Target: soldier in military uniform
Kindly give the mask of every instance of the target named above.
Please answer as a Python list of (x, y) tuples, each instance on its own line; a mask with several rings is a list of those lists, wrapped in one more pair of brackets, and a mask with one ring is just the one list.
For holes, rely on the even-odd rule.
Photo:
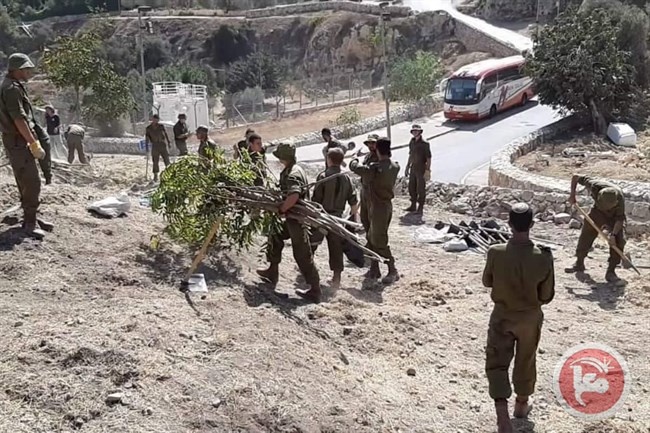
[[(590, 218), (608, 235), (610, 245), (616, 246), (623, 252), (626, 243), (625, 234), (626, 219), (624, 194), (622, 190), (614, 184), (587, 176), (573, 175), (569, 200), (572, 205), (577, 203), (576, 194), (577, 185), (583, 185), (590, 193), (595, 203), (589, 214)], [(576, 263), (570, 268), (566, 270), (569, 272), (585, 272), (584, 260), (598, 235), (596, 231), (586, 220), (583, 225), (576, 250)], [(616, 273), (616, 268), (620, 263), (622, 259), (613, 248), (610, 247), (608, 265), (605, 277), (607, 282), (616, 283), (620, 281)]]
[(85, 130), (81, 125), (75, 124), (71, 124), (66, 129), (64, 134), (68, 148), (68, 163), (73, 164), (75, 157), (75, 152), (77, 153), (81, 164), (89, 164), (85, 154), (83, 141), (85, 136)]
[(175, 139), (175, 144), (179, 152), (179, 156), (184, 156), (188, 154), (187, 141), (191, 134), (190, 135), (189, 129), (186, 122), (187, 118), (186, 114), (182, 113), (178, 115), (178, 122), (174, 126), (173, 130)]
[(251, 164), (252, 164), (257, 174), (254, 183), (255, 186), (264, 186), (264, 180), (267, 176), (266, 155), (266, 149), (262, 143), (262, 137), (255, 133), (254, 133), (249, 136), (249, 145), (248, 152)]
[(27, 81), (31, 78), (35, 66), (26, 54), (17, 53), (11, 55), (8, 60), (8, 72), (0, 87), (0, 129), (2, 133), (2, 140), (15, 177), (16, 183), (19, 190), (24, 217), (23, 227), (28, 236), (41, 240), (45, 234), (43, 230), (50, 231), (54, 228), (51, 224), (37, 218), (40, 201), (41, 182), (35, 159), (41, 160), (46, 157), (46, 153), (40, 143), (38, 135), (35, 130), (36, 124), (31, 103), (26, 90), (22, 83)]
[[(367, 232), (367, 247), (383, 257), (388, 261), (388, 273), (381, 282), (385, 284), (392, 284), (400, 278), (395, 265), (395, 261), (388, 244), (388, 231), (392, 217), (393, 210), (392, 201), (394, 197), (394, 188), (400, 169), (399, 165), (391, 160), (391, 141), (387, 138), (380, 138), (377, 142), (376, 146), (378, 161), (367, 165), (360, 164), (357, 158), (350, 163), (350, 170), (361, 177), (363, 185), (367, 185), (368, 214), (371, 215), (369, 228)], [(373, 261), (366, 277), (370, 279), (377, 279), (382, 276), (377, 262)]]
[(158, 180), (158, 175), (160, 171), (159, 163), (161, 158), (164, 160), (165, 168), (170, 165), (169, 149), (171, 146), (170, 141), (165, 128), (163, 124), (159, 123), (160, 119), (158, 115), (153, 115), (151, 123), (146, 129), (146, 140), (151, 146), (153, 165), (154, 182)]
[[(369, 204), (370, 184), (370, 180), (368, 177), (364, 178), (362, 176), (361, 181), (360, 215), (361, 222), (367, 234), (370, 226), (370, 220), (368, 212)], [(379, 138), (378, 134), (369, 134), (364, 144), (368, 147), (369, 153), (364, 157), (363, 164), (364, 166), (368, 166), (379, 161), (376, 149), (376, 145)]]
[[(279, 265), (281, 261), (285, 240), (290, 239), (295, 260), (308, 285), (310, 286), (309, 290), (298, 290), (296, 294), (310, 301), (320, 302), (321, 290), (318, 271), (314, 263), (312, 250), (310, 244), (308, 227), (293, 219), (286, 218), (281, 232), (270, 236), (268, 242), (267, 259), (270, 265), (267, 269), (257, 271), (260, 276), (274, 285), (279, 281)], [(296, 147), (292, 144), (281, 143), (272, 154), (283, 164), (284, 168), (280, 175), (279, 187), (286, 197), (278, 210), (281, 215), (286, 214), (299, 200), (308, 198), (307, 188), (307, 178), (302, 168), (296, 164)]]
[[(351, 214), (357, 218), (358, 214), (359, 203), (355, 188), (348, 174), (340, 175), (344, 154), (340, 148), (333, 148), (328, 151), (328, 168), (317, 176), (318, 181), (329, 177), (336, 176), (329, 181), (316, 185), (313, 192), (312, 201), (321, 204), (328, 214), (341, 218), (348, 203), (351, 207)], [(332, 284), (334, 288), (340, 287), (341, 275), (344, 268), (343, 253), (343, 241), (338, 235), (328, 232), (326, 236), (328, 245), (330, 269), (333, 271)], [(314, 252), (325, 235), (321, 232), (316, 230), (311, 239)]]
[(548, 248), (535, 246), (528, 236), (533, 223), (533, 211), (526, 203), (519, 203), (513, 206), (509, 214), (509, 222), (513, 235), (507, 244), (495, 245), (488, 250), (487, 259), (483, 275), (483, 284), (491, 289), (491, 297), (495, 305), (490, 317), (486, 351), (486, 370), (489, 386), (489, 395), (494, 399), (497, 418), (498, 433), (513, 433), (508, 410), (508, 400), (512, 393), (508, 372), (514, 354), (514, 364), (512, 379), (516, 396), (514, 414), (515, 418), (526, 418), (531, 408), (528, 399), (534, 392), (536, 380), (536, 354), (540, 338), (543, 319), (541, 306), (550, 303), (554, 296), (555, 277), (552, 252)]
[(409, 158), (405, 172), (405, 176), (409, 178), (409, 191), (411, 203), (410, 207), (405, 210), (409, 212), (417, 211), (417, 213), (422, 213), (426, 197), (426, 184), (431, 178), (431, 174), (430, 170), (432, 154), (431, 153), (430, 144), (424, 140), (422, 136), (423, 130), (420, 125), (413, 125), (411, 129), (412, 138), (409, 144)]
[[(345, 154), (348, 150), (340, 141), (333, 137), (331, 130), (328, 128), (323, 128), (321, 132), (323, 139), (326, 143), (322, 151), (325, 162), (327, 169), (327, 156), (330, 149), (334, 148), (338, 148), (342, 150), (345, 156)], [(343, 161), (342, 166), (344, 167), (347, 165)]]
[(199, 141), (199, 145), (198, 152), (199, 156), (206, 159), (211, 159), (208, 150), (213, 152), (217, 149), (217, 145), (209, 136), (209, 127), (201, 125), (197, 128), (196, 133), (197, 138)]
[(234, 153), (235, 159), (241, 160), (243, 154), (248, 150), (249, 146), (249, 139), (251, 135), (255, 134), (255, 132), (252, 128), (248, 128), (245, 133), (245, 138), (237, 143), (234, 147)]

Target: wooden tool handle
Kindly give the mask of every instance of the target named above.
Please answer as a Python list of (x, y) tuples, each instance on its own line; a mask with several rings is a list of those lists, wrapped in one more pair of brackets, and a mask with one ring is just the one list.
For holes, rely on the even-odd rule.
[(211, 229), (208, 235), (204, 241), (201, 248), (195, 257), (185, 277), (184, 281), (188, 281), (203, 260), (206, 254), (210, 244), (218, 231), (222, 221), (221, 217), (216, 220)]

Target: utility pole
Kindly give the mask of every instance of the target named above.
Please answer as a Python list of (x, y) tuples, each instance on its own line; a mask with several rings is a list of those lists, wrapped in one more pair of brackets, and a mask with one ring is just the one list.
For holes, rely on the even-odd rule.
[(145, 73), (144, 50), (144, 35), (143, 31), (145, 28), (142, 23), (142, 17), (151, 10), (151, 6), (139, 6), (138, 9), (138, 17), (139, 39), (139, 45), (140, 57), (142, 81), (142, 92), (143, 120), (145, 124), (148, 119), (148, 105), (147, 96), (146, 77)]
[(390, 105), (389, 80), (389, 75), (387, 57), (387, 49), (386, 21), (390, 21), (390, 12), (384, 9), (390, 4), (387, 2), (383, 2), (378, 5), (381, 9), (380, 16), (380, 23), (382, 34), (383, 60), (383, 89), (386, 107), (387, 138), (391, 139), (391, 128)]
[(537, 0), (536, 7), (537, 5), (536, 12), (536, 38), (538, 42), (539, 40), (539, 26), (540, 20), (539, 22), (540, 16), (540, 0)]

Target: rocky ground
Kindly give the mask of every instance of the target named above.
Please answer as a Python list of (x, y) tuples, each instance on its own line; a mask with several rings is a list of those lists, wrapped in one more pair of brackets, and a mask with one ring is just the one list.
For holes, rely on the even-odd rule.
[(575, 173), (586, 173), (600, 177), (636, 181), (650, 181), (650, 161), (647, 156), (650, 149), (650, 139), (643, 134), (639, 136), (638, 148), (625, 148), (613, 145), (607, 138), (599, 137), (592, 134), (576, 134), (548, 141), (534, 151), (518, 159), (516, 165), (529, 171), (554, 177), (569, 178)]
[[(203, 267), (211, 291), (206, 299), (192, 298), (194, 309), (176, 289), (192, 252), (165, 239), (157, 250), (151, 249), (150, 238), (164, 228), (161, 219), (139, 204), (137, 193), (132, 192), (133, 209), (125, 219), (98, 219), (85, 212), (87, 202), (130, 188), (140, 182), (130, 174), (140, 161), (111, 159), (82, 175), (70, 175), (43, 191), (43, 209), (57, 226), (43, 243), (20, 239), (15, 226), (0, 225), (0, 322), (4, 348), (0, 357), (0, 432), (8, 432), (412, 432), (493, 432), (493, 415), (483, 370), (485, 334), (490, 308), (489, 292), (480, 284), (484, 258), (475, 253), (446, 254), (439, 245), (423, 245), (415, 242), (413, 233), (440, 220), (469, 218), (443, 211), (441, 202), (428, 207), (423, 221), (396, 215), (389, 235), (403, 279), (389, 287), (363, 285), (361, 269), (348, 269), (341, 288), (319, 305), (305, 305), (292, 294), (299, 282), (288, 250), (285, 254), (279, 290), (291, 296), (287, 299), (269, 293), (253, 275), (263, 258), (255, 251), (230, 255), (215, 249)], [(540, 348), (537, 405), (529, 420), (517, 424), (518, 432), (561, 433), (647, 432), (650, 428), (648, 309), (650, 305), (650, 286), (646, 277), (620, 271), (629, 284), (623, 289), (604, 284), (605, 249), (597, 246), (588, 262), (590, 278), (579, 281), (560, 270), (569, 264), (578, 231), (540, 222), (534, 233), (565, 246), (556, 251), (557, 299), (545, 309), (546, 319)], [(562, 411), (552, 395), (552, 372), (564, 350), (586, 340), (608, 344), (625, 356), (630, 369), (631, 394), (616, 418), (588, 425)], [(3, 173), (0, 177), (0, 209), (5, 210), (17, 200), (12, 179)], [(324, 248), (316, 256), (324, 282), (328, 275)], [(629, 249), (647, 251), (647, 239), (634, 239)], [(404, 199), (397, 200), (396, 209), (404, 207)]]

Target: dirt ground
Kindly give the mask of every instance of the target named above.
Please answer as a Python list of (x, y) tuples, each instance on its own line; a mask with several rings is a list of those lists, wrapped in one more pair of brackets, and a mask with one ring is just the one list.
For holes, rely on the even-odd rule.
[[(257, 133), (261, 135), (264, 141), (269, 141), (282, 138), (289, 137), (312, 131), (318, 131), (325, 127), (332, 127), (336, 126), (336, 120), (341, 113), (346, 109), (350, 107), (354, 107), (358, 109), (363, 119), (381, 114), (385, 112), (385, 103), (381, 100), (377, 100), (370, 102), (322, 110), (313, 113), (250, 125)], [(219, 143), (231, 146), (243, 138), (246, 130), (247, 126), (232, 128), (222, 131), (217, 131), (212, 134), (212, 138)], [(395, 108), (400, 104), (394, 104)]]
[[(19, 238), (16, 226), (0, 225), (0, 327), (4, 339), (0, 362), (0, 432), (207, 432), (437, 432), (446, 433), (493, 432), (493, 410), (484, 373), (484, 342), (491, 303), (488, 291), (480, 285), (484, 257), (471, 253), (445, 253), (440, 246), (416, 244), (413, 236), (419, 222), (395, 216), (390, 235), (402, 279), (392, 287), (363, 286), (361, 269), (347, 269), (341, 289), (319, 305), (305, 305), (292, 294), (299, 284), (290, 252), (286, 250), (279, 290), (291, 296), (287, 300), (268, 292), (253, 274), (264, 258), (255, 251), (238, 254), (212, 253), (203, 268), (211, 291), (205, 300), (193, 296), (195, 311), (178, 291), (178, 283), (191, 258), (191, 251), (164, 239), (158, 250), (150, 248), (150, 236), (161, 232), (164, 223), (132, 193), (133, 209), (125, 219), (97, 219), (84, 210), (88, 202), (125, 190), (138, 190), (130, 170), (139, 170), (139, 159), (105, 159), (77, 185), (59, 184), (44, 188), (42, 210), (57, 226), (43, 243)], [(649, 333), (650, 283), (629, 271), (620, 271), (630, 284), (622, 290), (603, 283), (606, 251), (598, 246), (587, 263), (592, 280), (579, 281), (560, 270), (569, 264), (578, 233), (541, 222), (534, 231), (566, 246), (555, 252), (557, 274), (556, 299), (545, 310), (546, 317), (538, 358), (538, 390), (530, 420), (517, 423), (519, 433), (638, 433), (650, 430), (650, 337)], [(552, 373), (563, 351), (583, 341), (598, 341), (612, 346), (626, 358), (630, 371), (631, 391), (626, 404), (614, 419), (588, 425), (562, 411), (552, 395)], [(0, 177), (0, 209), (7, 209), (17, 198), (12, 179), (3, 173)], [(648, 240), (631, 240), (629, 250), (647, 263)], [(324, 283), (328, 277), (326, 250), (321, 247), (316, 258)], [(427, 225), (453, 216), (427, 209), (424, 217)], [(92, 177), (100, 175), (118, 179), (108, 183)], [(108, 396), (115, 393), (119, 403), (107, 403)], [(406, 205), (400, 198), (396, 210)]]
[[(626, 148), (613, 145), (607, 138), (599, 137), (592, 134), (573, 135), (556, 139), (543, 144), (536, 150), (518, 159), (516, 165), (526, 170), (553, 177), (564, 178), (569, 178), (575, 173), (587, 173), (591, 175), (606, 178), (636, 181), (650, 181), (650, 159), (643, 154), (650, 155), (650, 136), (643, 133), (639, 135), (638, 148)], [(565, 150), (574, 150), (585, 153), (585, 155), (567, 157), (562, 155)]]

